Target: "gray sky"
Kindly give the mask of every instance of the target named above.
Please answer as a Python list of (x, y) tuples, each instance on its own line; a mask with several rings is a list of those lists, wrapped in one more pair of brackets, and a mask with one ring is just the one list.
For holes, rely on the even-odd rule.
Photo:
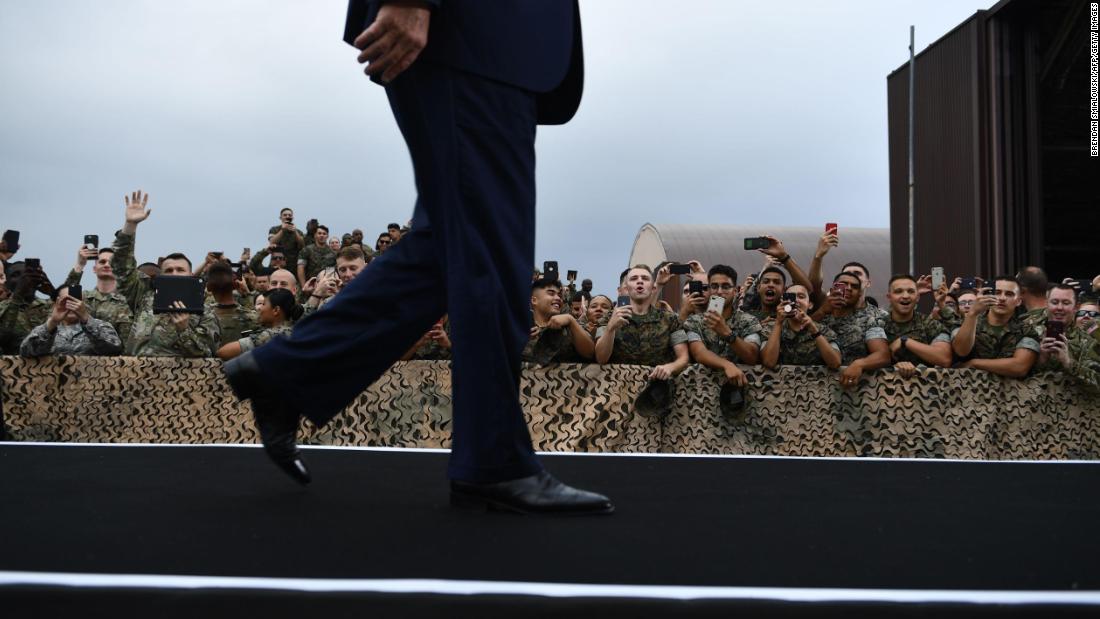
[[(123, 221), (123, 194), (139, 187), (151, 193), (152, 217), (138, 229), (139, 262), (178, 250), (197, 260), (212, 249), (236, 258), (242, 247), (261, 248), (281, 206), (294, 207), (299, 225), (315, 216), (339, 234), (361, 226), (371, 240), (388, 222), (409, 220), (415, 195), (408, 157), (380, 88), (363, 77), (353, 49), (342, 42), (344, 0), (190, 0), (186, 3), (149, 0), (0, 2), (0, 228), (21, 229), (23, 249), (17, 258), (39, 257), (55, 282), (65, 276), (84, 234), (97, 233), (105, 244)], [(594, 279), (597, 292), (612, 291), (639, 228), (646, 222), (801, 225), (888, 226), (886, 75), (907, 59), (908, 25), (916, 24), (918, 52), (992, 0), (861, 1), (764, 3), (726, 0), (675, 5), (657, 1), (581, 0), (586, 69), (585, 100), (569, 125), (539, 129), (537, 264), (551, 258)]]

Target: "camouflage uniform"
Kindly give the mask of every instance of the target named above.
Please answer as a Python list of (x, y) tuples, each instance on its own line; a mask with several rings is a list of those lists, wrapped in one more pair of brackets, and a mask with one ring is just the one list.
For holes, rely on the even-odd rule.
[(254, 331), (259, 328), (258, 317), (257, 313), (249, 307), (239, 304), (235, 304), (229, 307), (222, 307), (212, 301), (208, 301), (205, 308), (207, 313), (215, 316), (219, 324), (220, 335), (218, 347), (242, 339), (242, 333), (246, 331)]
[(322, 246), (311, 244), (306, 247), (299, 255), (296, 265), (304, 266), (304, 272), (306, 280), (315, 276), (323, 269), (335, 266), (336, 258), (336, 253), (326, 245)]
[(52, 311), (52, 305), (51, 301), (35, 298), (28, 301), (12, 297), (0, 303), (0, 353), (12, 355), (19, 354), (21, 343), (28, 336), (35, 326), (45, 323)]
[(251, 333), (236, 340), (240, 345), (242, 353), (250, 351), (267, 343), (276, 337), (281, 336), (289, 337), (292, 332), (292, 326), (288, 322), (276, 327), (267, 328)]
[(964, 316), (950, 306), (945, 305), (940, 311), (940, 321), (950, 333), (961, 326), (964, 319)]
[[(133, 314), (127, 299), (117, 291), (110, 293), (101, 293), (96, 288), (83, 291), (83, 301), (87, 307), (91, 316), (109, 323), (113, 326), (124, 347), (130, 334), (133, 321)], [(69, 287), (80, 284), (82, 273), (78, 271), (72, 270), (62, 287)]]
[(571, 326), (567, 326), (560, 329), (541, 328), (537, 334), (529, 339), (522, 353), (522, 361), (546, 365), (552, 363), (575, 363), (587, 361), (576, 352)]
[[(780, 336), (779, 355), (778, 363), (782, 365), (825, 365), (824, 360), (808, 327), (796, 332), (785, 323)], [(837, 342), (837, 334), (830, 328), (822, 324), (817, 324), (818, 330), (830, 346), (839, 352), (840, 348)], [(766, 345), (772, 333), (771, 329), (760, 332), (763, 339), (762, 347)]]
[[(654, 366), (670, 363), (676, 359), (674, 345), (687, 343), (688, 337), (678, 316), (652, 306), (644, 315), (632, 315), (627, 319), (627, 323), (616, 332), (614, 347), (608, 363), (645, 365)], [(607, 330), (607, 325), (597, 328), (596, 339), (600, 338)]]
[(770, 318), (774, 319), (776, 313), (769, 311), (762, 306), (760, 308), (744, 311), (749, 315), (756, 319), (758, 322), (762, 323)]
[(729, 318), (725, 319), (726, 324), (732, 332), (729, 339), (720, 336), (705, 323), (705, 314), (693, 314), (684, 321), (684, 329), (688, 337), (688, 342), (701, 341), (709, 351), (723, 358), (737, 362), (741, 362), (736, 356), (730, 343), (735, 339), (740, 338), (749, 343), (760, 347), (762, 342), (760, 321), (748, 313), (734, 309)]
[(44, 323), (35, 327), (21, 345), (20, 354), (27, 357), (37, 357), (49, 355), (116, 355), (122, 351), (122, 343), (114, 327), (108, 322), (92, 317), (84, 324), (77, 323), (73, 325), (59, 324), (54, 331), (49, 331)]
[[(885, 330), (888, 342), (892, 344), (896, 340), (903, 336), (926, 345), (941, 342), (950, 343), (950, 337), (942, 323), (935, 319), (915, 311), (912, 317), (908, 322), (898, 323), (887, 313), (885, 321)], [(899, 350), (896, 362), (904, 361), (917, 365), (925, 363), (922, 359), (910, 350), (904, 348)]]
[[(1068, 342), (1068, 353), (1073, 363), (1071, 368), (1067, 370), (1057, 359), (1051, 356), (1044, 360), (1040, 359), (1033, 367), (1032, 372), (1061, 372), (1073, 377), (1092, 391), (1100, 393), (1100, 344), (1081, 329), (1071, 322), (1066, 326), (1065, 335)], [(1045, 334), (1049, 314), (1047, 310), (1033, 311), (1025, 315), (1025, 329), (1041, 342)]]
[(842, 365), (849, 365), (854, 361), (870, 354), (866, 343), (875, 339), (886, 340), (884, 312), (870, 305), (856, 310), (851, 314), (842, 317), (830, 314), (821, 319), (821, 324), (830, 328), (836, 335), (836, 340), (840, 348), (842, 359)]
[[(296, 267), (300, 253), (304, 246), (306, 234), (295, 227), (283, 234), (278, 243), (278, 247), (282, 249), (285, 256), (288, 269), (296, 273)], [(277, 234), (282, 230), (282, 225), (276, 225), (269, 229), (269, 236)], [(303, 240), (300, 246), (294, 232), (302, 235)]]
[[(1035, 336), (1035, 326), (1029, 326), (1017, 319), (1011, 319), (1006, 325), (998, 327), (989, 324), (987, 314), (978, 317), (974, 340), (974, 344), (970, 354), (965, 358), (994, 359), (1011, 358), (1017, 349), (1024, 348), (1039, 354), (1039, 343)], [(961, 327), (952, 330), (951, 339), (954, 340)]]
[(209, 311), (200, 316), (189, 315), (189, 326), (181, 332), (176, 328), (167, 314), (153, 314), (154, 293), (145, 279), (138, 278), (134, 256), (134, 236), (120, 233), (116, 235), (112, 267), (118, 280), (119, 291), (129, 300), (136, 301), (135, 317), (131, 333), (126, 346), (126, 354), (133, 356), (163, 356), (206, 357), (215, 355), (220, 337), (220, 328), (217, 318)]

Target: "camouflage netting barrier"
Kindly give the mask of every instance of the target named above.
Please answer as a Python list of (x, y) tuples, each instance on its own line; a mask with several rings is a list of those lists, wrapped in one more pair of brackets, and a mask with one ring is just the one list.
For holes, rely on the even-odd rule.
[[(716, 404), (721, 375), (696, 365), (674, 381), (674, 405), (664, 420), (635, 413), (632, 401), (645, 385), (646, 367), (570, 365), (526, 368), (521, 394), (536, 448), (545, 451), (646, 452), (823, 456), (887, 456), (1010, 459), (1100, 459), (1100, 398), (1057, 375), (1043, 374), (1021, 382), (971, 370), (929, 370), (917, 379), (905, 381), (889, 370), (867, 375), (857, 391), (841, 391), (833, 373), (821, 368), (788, 367), (773, 371), (745, 367), (751, 379), (743, 412), (736, 418), (723, 417)], [(247, 407), (237, 404), (221, 377), (219, 361), (203, 359), (60, 357), (39, 360), (0, 356), (3, 410), (10, 441), (225, 443), (257, 442)], [(400, 362), (324, 429), (304, 428), (302, 442), (309, 444), (448, 448), (451, 425), (450, 375), (448, 362)]]

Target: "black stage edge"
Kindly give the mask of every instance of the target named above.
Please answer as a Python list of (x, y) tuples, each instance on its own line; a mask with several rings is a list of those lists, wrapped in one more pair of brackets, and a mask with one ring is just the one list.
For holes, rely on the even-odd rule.
[[(249, 447), (20, 445), (0, 444), (0, 549), (0, 571), (321, 579), (424, 579), (605, 585), (1077, 592), (1100, 590), (1100, 496), (1100, 464), (614, 456), (545, 456), (544, 462), (563, 481), (609, 493), (619, 509), (615, 516), (596, 518), (541, 518), (456, 510), (447, 505), (444, 453), (309, 448), (315, 484), (301, 489), (277, 472), (258, 449)], [(306, 592), (264, 588), (245, 589), (30, 586), (8, 581), (0, 590), (0, 608), (38, 617), (78, 611), (83, 616), (155, 615), (345, 616), (381, 613), (385, 616), (559, 616), (563, 613), (607, 616), (725, 616), (734, 611), (760, 616), (807, 616), (830, 612), (916, 616), (1009, 616), (1096, 615), (1100, 606), (1059, 603), (1019, 605), (840, 600), (813, 603), (724, 597), (720, 599), (653, 599), (587, 596), (401, 594), (369, 591)]]

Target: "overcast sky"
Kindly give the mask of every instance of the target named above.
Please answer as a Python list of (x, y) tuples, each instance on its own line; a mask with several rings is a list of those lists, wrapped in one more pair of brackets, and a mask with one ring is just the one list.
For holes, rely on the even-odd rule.
[[(55, 282), (66, 274), (84, 234), (98, 233), (105, 244), (123, 221), (123, 194), (138, 187), (151, 193), (152, 217), (138, 229), (138, 261), (181, 250), (196, 260), (212, 249), (236, 258), (242, 247), (261, 248), (281, 206), (293, 207), (300, 225), (315, 216), (339, 234), (361, 226), (370, 239), (390, 221), (408, 221), (415, 196), (409, 160), (381, 90), (362, 75), (353, 49), (342, 42), (344, 0), (187, 0), (38, 0), (0, 3), (0, 228), (22, 231), (22, 257), (39, 257)], [(578, 115), (569, 125), (539, 129), (537, 262), (553, 259), (594, 279), (598, 293), (612, 291), (640, 226), (649, 223), (739, 224), (888, 226), (886, 75), (908, 59), (908, 25), (916, 24), (918, 52), (991, 0), (713, 2), (581, 1), (586, 67), (585, 95)]]

